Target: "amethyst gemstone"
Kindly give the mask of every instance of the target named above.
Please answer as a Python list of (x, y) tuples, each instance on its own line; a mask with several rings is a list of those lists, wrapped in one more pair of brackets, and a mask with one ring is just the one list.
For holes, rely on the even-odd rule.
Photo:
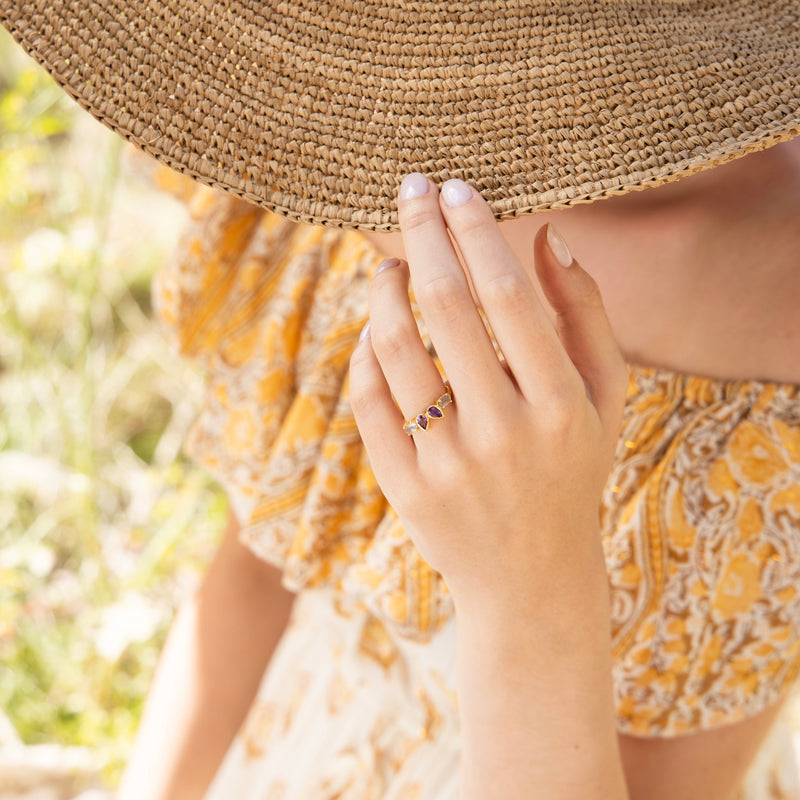
[(429, 422), (428, 418), (424, 414), (420, 414), (416, 420), (419, 427), (423, 430), (427, 430)]
[(431, 418), (436, 418), (438, 419), (443, 417), (443, 413), (441, 409), (434, 405), (429, 407), (427, 411), (427, 415)]

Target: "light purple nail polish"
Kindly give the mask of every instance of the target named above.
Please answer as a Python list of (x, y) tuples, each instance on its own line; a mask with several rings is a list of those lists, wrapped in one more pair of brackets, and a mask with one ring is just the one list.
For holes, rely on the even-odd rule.
[(375, 272), (375, 276), (386, 269), (393, 268), (399, 266), (401, 262), (399, 258), (393, 257), (389, 257), (380, 262)]
[(359, 336), (359, 343), (363, 342), (366, 339), (370, 338), (370, 325), (369, 320), (362, 329)]
[(442, 185), (441, 193), (448, 207), (456, 207), (462, 205), (467, 202), (472, 198), (472, 190), (466, 183), (458, 179), (450, 179)]
[(422, 174), (418, 172), (412, 172), (405, 176), (400, 187), (400, 198), (403, 200), (409, 200), (427, 193), (429, 184), (427, 178)]

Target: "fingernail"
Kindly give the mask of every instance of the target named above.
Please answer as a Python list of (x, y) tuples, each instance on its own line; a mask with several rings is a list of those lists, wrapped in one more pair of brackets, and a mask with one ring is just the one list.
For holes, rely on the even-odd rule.
[(547, 231), (547, 240), (551, 251), (557, 260), (563, 267), (567, 267), (571, 266), (573, 262), (573, 258), (567, 245), (563, 238), (555, 229), (552, 224), (548, 224)]
[(448, 207), (456, 207), (464, 204), (472, 198), (472, 190), (466, 183), (458, 179), (450, 179), (442, 185), (441, 193)]
[(383, 260), (378, 266), (375, 272), (375, 276), (376, 275), (385, 270), (391, 268), (396, 267), (400, 265), (400, 259), (394, 257), (390, 257)]
[(359, 336), (359, 344), (370, 337), (370, 325), (369, 320), (362, 329)]
[(405, 176), (400, 187), (400, 198), (403, 200), (409, 200), (427, 193), (429, 184), (427, 178), (422, 174), (418, 172), (412, 172)]

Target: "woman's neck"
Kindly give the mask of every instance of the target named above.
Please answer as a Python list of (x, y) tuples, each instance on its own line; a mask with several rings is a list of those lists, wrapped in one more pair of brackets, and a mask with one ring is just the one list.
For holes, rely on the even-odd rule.
[[(598, 281), (619, 344), (628, 361), (723, 379), (755, 378), (800, 384), (800, 327), (797, 311), (800, 296), (800, 138), (662, 186), (557, 211), (500, 222), (501, 229), (522, 264), (532, 271), (532, 241), (536, 230), (546, 222), (553, 222), (566, 238), (573, 253)], [(365, 234), (385, 254), (404, 256), (401, 234)]]
[(800, 139), (664, 186), (553, 214), (551, 219), (562, 228), (575, 253), (598, 280), (620, 345), (628, 360), (711, 377), (741, 379), (753, 377), (800, 384), (800, 329), (797, 312), (800, 292)]

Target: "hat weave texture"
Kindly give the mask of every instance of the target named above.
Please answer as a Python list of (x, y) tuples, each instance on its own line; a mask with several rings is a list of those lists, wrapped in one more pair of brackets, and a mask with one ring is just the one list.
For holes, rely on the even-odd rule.
[(0, 0), (0, 21), (81, 105), (124, 137), (172, 167), (296, 220), (388, 232), (399, 228), (395, 195), (403, 175), (416, 169), (439, 183), (458, 176), (476, 186), (501, 220), (657, 185), (800, 135), (800, 2), (641, 2), (634, 0), (607, 2), (405, 2), (214, 0)]

